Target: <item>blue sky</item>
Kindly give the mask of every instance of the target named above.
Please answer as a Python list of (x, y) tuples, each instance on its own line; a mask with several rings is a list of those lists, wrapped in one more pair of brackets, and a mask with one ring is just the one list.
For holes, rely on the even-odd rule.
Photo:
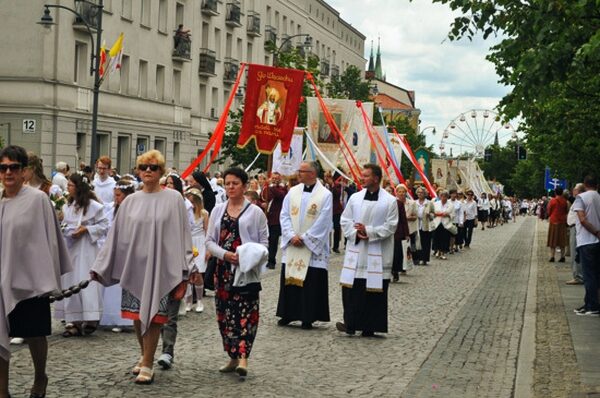
[(502, 97), (509, 92), (509, 88), (499, 84), (493, 65), (485, 59), (489, 49), (497, 40), (481, 40), (452, 42), (446, 39), (452, 21), (455, 15), (446, 5), (434, 4), (429, 0), (415, 0), (411, 3), (407, 0), (327, 0), (330, 5), (339, 11), (341, 17), (367, 36), (365, 58), (369, 56), (371, 39), (377, 47), (377, 36), (381, 37), (383, 68), (389, 82), (416, 92), (416, 103), (421, 112), (422, 127), (434, 125), (437, 131), (436, 137), (427, 132), (427, 143), (438, 146), (443, 131), (454, 118), (471, 109), (494, 109)]

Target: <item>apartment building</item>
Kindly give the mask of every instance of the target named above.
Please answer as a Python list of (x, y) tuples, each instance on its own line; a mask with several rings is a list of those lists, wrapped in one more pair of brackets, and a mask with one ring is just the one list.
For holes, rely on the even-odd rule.
[[(301, 44), (306, 37), (289, 37), (306, 33), (312, 37), (312, 52), (320, 57), (322, 74), (327, 78), (342, 73), (350, 64), (364, 70), (364, 36), (340, 17), (337, 11), (321, 0), (103, 0), (102, 34), (108, 48), (124, 32), (124, 54), (120, 69), (107, 77), (100, 88), (97, 136), (100, 153), (109, 155), (121, 174), (131, 169), (138, 153), (155, 148), (165, 154), (168, 165), (183, 169), (203, 149), (230, 94), (241, 62), (272, 65), (274, 56), (264, 48), (270, 40), (283, 47)], [(0, 133), (5, 144), (22, 145), (42, 156), (47, 172), (58, 159), (75, 165), (81, 161), (90, 163), (93, 77), (90, 73), (93, 42), (80, 18), (65, 10), (49, 8), (55, 25), (49, 28), (39, 25), (45, 3), (73, 8), (94, 28), (98, 24), (97, 8), (76, 0), (5, 0), (0, 12), (3, 23), (0, 29), (4, 39), (0, 45)], [(176, 31), (181, 24), (187, 33), (176, 37)], [(239, 106), (242, 96), (237, 96), (234, 106)]]

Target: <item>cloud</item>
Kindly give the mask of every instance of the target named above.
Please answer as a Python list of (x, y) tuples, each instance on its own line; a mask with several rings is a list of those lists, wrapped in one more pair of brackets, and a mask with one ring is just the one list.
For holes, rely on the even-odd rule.
[(377, 47), (377, 38), (381, 36), (382, 66), (389, 82), (416, 92), (416, 105), (421, 111), (421, 127), (435, 125), (438, 132), (435, 137), (428, 133), (428, 143), (438, 145), (443, 131), (452, 120), (470, 109), (494, 109), (510, 88), (500, 85), (493, 65), (485, 59), (490, 47), (497, 43), (498, 39), (485, 41), (478, 37), (471, 41), (467, 39), (456, 42), (449, 41), (447, 37), (452, 21), (459, 13), (454, 12), (446, 5), (432, 4), (430, 0), (415, 0), (411, 2), (404, 0), (328, 0), (329, 4), (340, 12), (340, 16), (367, 36), (365, 58), (369, 56), (371, 39)]

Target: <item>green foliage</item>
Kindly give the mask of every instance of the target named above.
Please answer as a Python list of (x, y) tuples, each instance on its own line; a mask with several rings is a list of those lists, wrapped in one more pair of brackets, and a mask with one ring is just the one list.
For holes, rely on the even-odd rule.
[(333, 77), (326, 87), (327, 87), (328, 97), (333, 98), (342, 98), (359, 100), (365, 102), (370, 101), (370, 83), (368, 82), (362, 81), (362, 73), (355, 65), (350, 65), (341, 75)]
[[(465, 38), (471, 39), (481, 33), (485, 39), (491, 35), (499, 35), (503, 38), (500, 43), (490, 48), (487, 58), (494, 64), (501, 83), (512, 87), (512, 92), (504, 97), (499, 106), (500, 110), (507, 119), (521, 117), (524, 121), (520, 127), (527, 137), (528, 152), (537, 154), (535, 160), (519, 164), (512, 177), (515, 187), (536, 187), (545, 164), (558, 171), (561, 176), (573, 182), (580, 181), (585, 173), (600, 170), (600, 93), (600, 3), (596, 0), (548, 0), (526, 1), (502, 0), (433, 0), (438, 3), (447, 4), (454, 10), (459, 10), (463, 14), (454, 20), (449, 35), (450, 40)], [(526, 171), (530, 171), (528, 184), (525, 183)], [(541, 168), (533, 171), (532, 166)]]

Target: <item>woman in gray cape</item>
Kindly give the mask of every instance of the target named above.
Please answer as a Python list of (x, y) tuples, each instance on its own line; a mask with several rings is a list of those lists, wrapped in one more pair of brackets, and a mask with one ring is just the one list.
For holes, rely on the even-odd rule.
[(189, 276), (192, 283), (201, 278), (193, 267), (192, 241), (186, 208), (180, 194), (173, 190), (160, 188), (159, 181), (165, 170), (165, 159), (159, 151), (152, 150), (139, 156), (136, 165), (144, 185), (142, 190), (127, 197), (120, 206), (105, 244), (99, 253), (91, 272), (92, 278), (107, 286), (119, 283), (123, 290), (121, 306), (122, 317), (132, 319), (141, 351), (141, 357), (132, 371), (136, 376), (135, 384), (151, 384), (154, 378), (153, 367), (154, 357), (160, 334), (161, 325), (168, 321), (167, 306), (169, 297), (183, 280)]
[(50, 201), (45, 193), (35, 188), (24, 185), (24, 170), (28, 164), (28, 157), (24, 148), (16, 146), (8, 146), (0, 151), (0, 179), (4, 187), (0, 194), (0, 258), (1, 269), (0, 301), (0, 396), (10, 396), (8, 392), (9, 358), (10, 358), (9, 337), (23, 337), (29, 346), (35, 372), (34, 381), (30, 397), (35, 398), (44, 397), (48, 380), (46, 373), (46, 366), (48, 347), (46, 336), (51, 334), (50, 304), (47, 294), (60, 288), (60, 276), (71, 271), (71, 264), (55, 213)]

